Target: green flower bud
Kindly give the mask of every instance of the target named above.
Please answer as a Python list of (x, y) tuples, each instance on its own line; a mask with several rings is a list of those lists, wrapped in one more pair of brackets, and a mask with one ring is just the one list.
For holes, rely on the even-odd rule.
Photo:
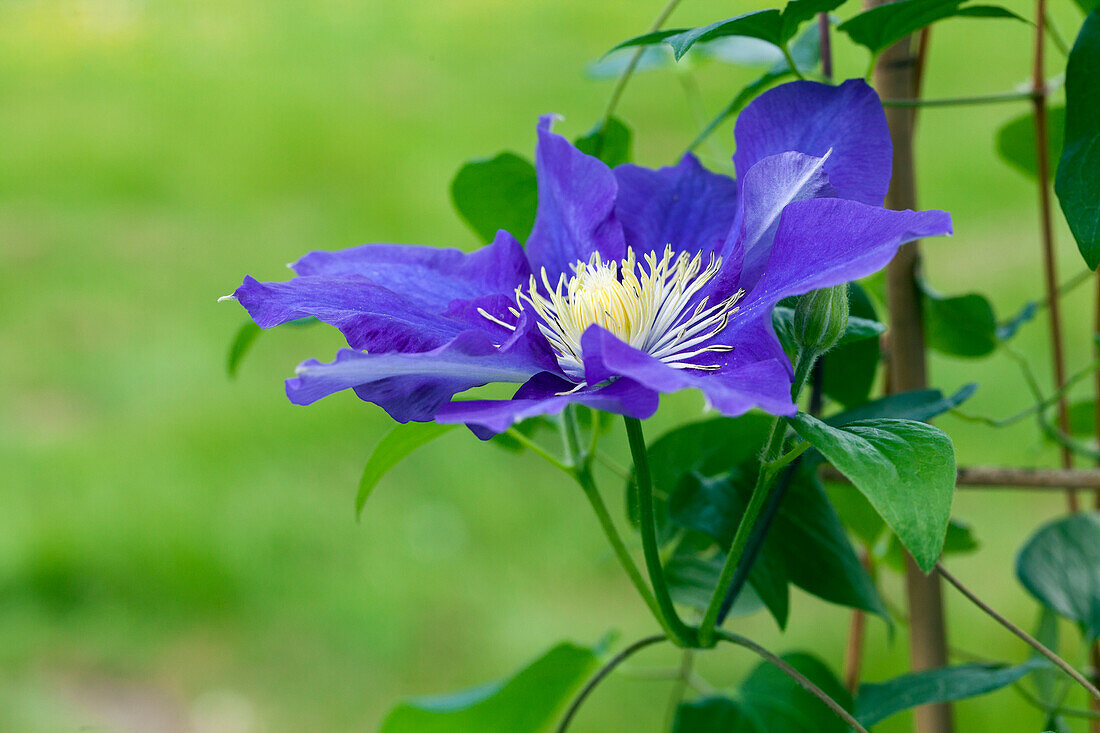
[(793, 318), (792, 329), (796, 341), (804, 348), (823, 353), (835, 346), (842, 338), (847, 328), (849, 313), (848, 284), (845, 284), (813, 291), (799, 297)]

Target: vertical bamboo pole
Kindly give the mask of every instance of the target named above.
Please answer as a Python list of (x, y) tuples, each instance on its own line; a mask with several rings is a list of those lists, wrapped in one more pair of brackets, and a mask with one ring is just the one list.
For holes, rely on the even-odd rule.
[[(1047, 102), (1048, 90), (1045, 82), (1044, 51), (1046, 8), (1046, 0), (1036, 0), (1036, 26), (1032, 76), (1034, 117), (1035, 121), (1040, 225), (1044, 270), (1044, 280), (1049, 302), (1048, 310), (1055, 389), (1059, 389), (1065, 382), (1065, 362), (1061, 322), (1061, 306), (1059, 298), (1053, 233), (1049, 151), (1047, 144)], [(1064, 432), (1068, 432), (1069, 426), (1067, 401), (1064, 395), (1059, 398), (1057, 406), (1059, 427)], [(1076, 490), (1067, 489), (1067, 504), (1070, 512), (1078, 512), (1079, 504)], [(1063, 468), (1072, 468), (1072, 452), (1064, 443), (1061, 447), (1061, 463)]]
[[(927, 360), (924, 340), (920, 297), (915, 280), (919, 259), (919, 243), (913, 242), (902, 247), (887, 269), (886, 292), (890, 321), (888, 361), (890, 391), (901, 392), (927, 387)], [(910, 621), (910, 652), (912, 670), (917, 671), (945, 666), (948, 661), (941, 582), (937, 574), (925, 575), (911, 558), (907, 557), (906, 587)], [(913, 151), (913, 125), (915, 117), (909, 108), (890, 108), (885, 111), (894, 146), (893, 175), (885, 206), (894, 209), (916, 209), (916, 188)], [(875, 83), (881, 97), (911, 98), (916, 90), (917, 63), (911, 38), (905, 38), (881, 54), (875, 73)], [(937, 703), (916, 709), (916, 733), (953, 733), (953, 723), (950, 705)], [(882, 5), (887, 0), (865, 0), (867, 7)]]

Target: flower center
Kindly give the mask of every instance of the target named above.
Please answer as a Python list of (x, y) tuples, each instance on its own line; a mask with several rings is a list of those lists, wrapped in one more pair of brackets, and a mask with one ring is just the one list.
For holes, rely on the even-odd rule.
[[(649, 252), (640, 263), (631, 248), (621, 262), (603, 262), (595, 252), (587, 262), (579, 261), (572, 266), (573, 275), (567, 279), (564, 272), (552, 287), (544, 268), (540, 274), (544, 292), (539, 292), (538, 281), (532, 276), (526, 289), (521, 286), (516, 291), (518, 310), (531, 309), (538, 315), (538, 326), (554, 350), (559, 364), (568, 377), (583, 380), (584, 369), (580, 341), (585, 329), (594, 324), (599, 325), (626, 343), (675, 368), (710, 370), (718, 367), (691, 363), (687, 360), (706, 352), (731, 351), (731, 345), (702, 345), (724, 329), (744, 292), (740, 290), (717, 304), (708, 306), (708, 297), (704, 297), (692, 306), (694, 297), (720, 271), (721, 259), (712, 254), (704, 269), (701, 254), (675, 253), (670, 244), (659, 259), (656, 252)], [(483, 316), (509, 328), (514, 328), (482, 311)], [(512, 314), (519, 318), (520, 311), (511, 308)]]

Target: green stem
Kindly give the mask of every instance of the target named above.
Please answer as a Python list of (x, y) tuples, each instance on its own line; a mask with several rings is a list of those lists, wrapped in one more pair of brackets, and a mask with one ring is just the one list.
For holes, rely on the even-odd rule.
[(596, 484), (590, 469), (590, 457), (580, 454), (578, 430), (574, 410), (569, 406), (562, 415), (562, 431), (568, 458), (573, 465), (566, 469), (580, 485), (595, 513), (603, 531), (624, 570), (648, 607), (667, 634), (672, 634), (665, 623), (655, 598), (646, 583), (615, 526)]
[(1027, 100), (1031, 99), (1035, 96), (1035, 92), (1031, 90), (1024, 90), (980, 95), (930, 99), (924, 98), (902, 99), (882, 99), (883, 107), (938, 107), (976, 105)]
[(804, 80), (805, 78), (799, 69), (790, 51), (788, 44), (784, 43), (780, 48), (789, 66), (791, 72), (800, 80)]
[[(611, 118), (621, 98), (627, 84), (634, 72), (645, 50), (645, 47), (639, 47), (635, 51), (628, 65), (617, 81), (604, 112), (604, 123)], [(650, 28), (648, 32), (657, 32), (682, 0), (670, 0), (661, 11)]]
[(680, 618), (675, 608), (664, 576), (656, 533), (656, 528), (653, 504), (653, 494), (645, 441), (640, 423), (637, 419), (623, 416), (634, 464), (637, 483), (640, 524), (645, 561), (656, 600), (672, 640), (681, 647), (696, 647), (696, 632), (687, 626)]
[(676, 714), (684, 696), (691, 684), (695, 654), (693, 649), (683, 649), (681, 657), (681, 662), (666, 710), (665, 724), (664, 729), (672, 730), (675, 723)]
[(510, 437), (563, 472), (573, 475), (573, 467), (563, 462), (559, 459), (518, 430), (513, 427), (508, 429), (506, 432)]
[(720, 639), (748, 649), (776, 667), (809, 693), (815, 696), (823, 703), (838, 717), (854, 730), (860, 733), (869, 733), (848, 711), (806, 677), (781, 658), (747, 638), (724, 630), (718, 629), (717, 634)]
[(752, 528), (755, 524), (764, 506), (771, 487), (774, 474), (770, 469), (770, 463), (780, 451), (786, 434), (787, 425), (785, 421), (777, 418), (773, 424), (772, 431), (762, 457), (761, 467), (748, 505), (739, 523), (716, 586), (699, 629), (699, 643), (704, 648), (711, 648), (715, 642), (715, 628), (722, 604), (731, 584)]
[[(722, 604), (732, 582), (749, 538), (769, 495), (773, 481), (779, 469), (794, 459), (809, 447), (809, 443), (802, 443), (790, 452), (780, 456), (787, 429), (787, 422), (777, 418), (773, 424), (772, 431), (762, 455), (760, 469), (749, 503), (739, 523), (713, 594), (699, 629), (699, 642), (705, 648), (713, 647), (715, 641), (714, 634)], [(796, 360), (792, 390), (792, 400), (797, 401), (820, 354), (816, 351), (807, 349), (800, 353)]]
[(580, 471), (577, 478), (598, 518), (599, 522), (620, 563), (644, 601), (667, 634), (672, 634), (663, 621), (660, 609), (652, 592), (651, 592), (616, 528), (589, 471)]

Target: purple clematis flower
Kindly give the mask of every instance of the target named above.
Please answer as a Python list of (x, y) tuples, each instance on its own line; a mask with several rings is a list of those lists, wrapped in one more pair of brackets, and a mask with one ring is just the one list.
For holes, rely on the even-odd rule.
[[(892, 149), (883, 112), (876, 94), (861, 80), (834, 86), (796, 81), (763, 94), (741, 113), (736, 126), (736, 180), (707, 171), (689, 153), (676, 166), (654, 170), (627, 164), (613, 170), (552, 132), (553, 117), (542, 117), (537, 128), (538, 207), (536, 221), (525, 248), (504, 230), (488, 245), (472, 253), (434, 247), (369, 244), (338, 252), (311, 252), (292, 266), (297, 276), (287, 282), (261, 283), (247, 276), (233, 295), (263, 328), (310, 315), (340, 328), (349, 345), (330, 363), (306, 360), (286, 385), (289, 400), (304, 405), (345, 388), (384, 408), (394, 419), (466, 424), (484, 439), (530, 416), (558, 413), (571, 402), (643, 419), (655, 413), (659, 394), (693, 388), (702, 391), (710, 406), (731, 417), (757, 407), (777, 415), (792, 415), (791, 366), (772, 328), (772, 308), (780, 299), (867, 276), (887, 264), (901, 244), (918, 238), (951, 233), (950, 217), (942, 211), (890, 211), (881, 207), (890, 180)], [(491, 382), (522, 383), (511, 400), (453, 400), (455, 394)]]

